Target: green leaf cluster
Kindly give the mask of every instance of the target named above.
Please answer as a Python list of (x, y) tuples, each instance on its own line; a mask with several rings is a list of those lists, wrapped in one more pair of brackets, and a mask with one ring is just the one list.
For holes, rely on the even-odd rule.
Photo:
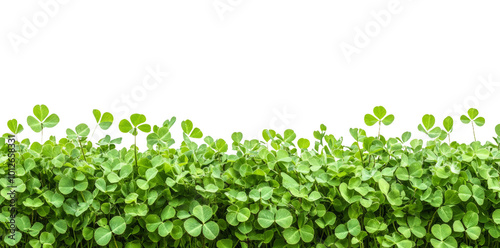
[[(469, 144), (445, 141), (452, 129), (452, 118), (443, 122), (444, 129), (435, 130), (435, 118), (431, 115), (425, 115), (418, 129), (433, 137), (429, 140), (411, 139), (411, 132), (406, 132), (399, 137), (370, 136), (364, 129), (353, 128), (349, 131), (355, 141), (349, 144), (329, 133), (323, 124), (313, 134), (315, 140), (297, 139), (294, 130), (286, 130), (282, 134), (268, 128), (262, 132), (262, 139), (245, 140), (240, 132), (233, 133), (230, 144), (224, 140), (206, 136), (188, 120), (181, 121), (183, 139), (178, 148), (170, 133), (175, 123), (175, 116), (151, 128), (144, 115), (135, 114), (119, 123), (120, 131), (137, 136), (139, 131), (146, 133), (147, 149), (139, 150), (135, 147), (116, 149), (121, 139), (107, 136), (95, 143), (90, 140), (90, 128), (84, 123), (66, 131), (66, 136), (59, 139), (52, 136), (44, 142), (17, 141), (15, 178), (9, 179), (9, 145), (0, 142), (0, 223), (1, 246), (36, 247), (212, 247), (227, 248), (232, 247), (400, 247), (500, 247), (500, 144), (476, 141)], [(15, 192), (17, 201), (16, 232), (9, 238), (11, 189)], [(39, 104), (33, 113), (40, 126), (47, 127), (48, 109)], [(105, 130), (112, 125), (112, 116), (93, 111), (98, 126)], [(380, 108), (375, 108), (373, 117), (383, 124), (388, 115)], [(7, 125), (11, 133), (18, 134), (22, 128), (18, 122), (10, 120)], [(472, 111), (468, 117), (473, 122), (479, 118)], [(496, 135), (500, 137), (500, 126), (496, 126)]]

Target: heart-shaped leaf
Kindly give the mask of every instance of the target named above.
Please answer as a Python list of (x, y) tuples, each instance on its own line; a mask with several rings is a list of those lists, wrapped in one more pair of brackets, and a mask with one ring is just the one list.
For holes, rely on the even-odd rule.
[(192, 212), (195, 217), (203, 223), (207, 222), (212, 216), (213, 214), (212, 208), (206, 205), (197, 205), (193, 210), (193, 212)]
[(126, 223), (124, 218), (120, 216), (114, 216), (110, 221), (109, 223), (111, 230), (114, 234), (120, 235), (124, 233), (126, 229)]
[(451, 227), (449, 225), (445, 224), (434, 224), (431, 229), (432, 234), (438, 239), (442, 241), (446, 239), (447, 237), (451, 235), (452, 231)]
[(286, 209), (279, 209), (276, 213), (275, 222), (279, 225), (284, 228), (286, 228), (290, 227), (293, 222), (293, 218), (290, 212)]
[(97, 244), (101, 246), (103, 246), (107, 245), (110, 241), (112, 236), (112, 232), (106, 228), (100, 227), (96, 229), (94, 233), (94, 238)]
[(193, 218), (188, 218), (184, 223), (184, 228), (191, 236), (196, 237), (200, 235), (201, 234), (203, 225), (195, 219)]

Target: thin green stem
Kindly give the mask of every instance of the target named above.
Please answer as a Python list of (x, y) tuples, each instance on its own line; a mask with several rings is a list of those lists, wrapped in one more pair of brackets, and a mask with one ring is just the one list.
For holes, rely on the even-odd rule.
[(362, 166), (364, 166), (364, 163), (362, 151), (359, 145), (359, 143), (357, 140), (356, 143), (358, 147), (359, 152), (361, 161), (362, 162)]
[(97, 123), (93, 131), (91, 136), (89, 137), (92, 139), (97, 128), (98, 124)]
[(474, 123), (475, 122), (471, 121), (474, 138), (474, 141), (476, 141), (476, 137), (475, 132)]
[(79, 145), (84, 159), (85, 162), (86, 160), (85, 154), (81, 143), (81, 142), (80, 138), (77, 138), (78, 140)]
[(86, 201), (86, 200), (82, 192), (80, 192), (84, 201), (85, 203)]
[[(136, 135), (134, 135), (134, 151), (135, 163), (135, 167), (137, 167), (137, 152), (136, 139)], [(132, 171), (132, 179), (134, 182), (135, 178), (135, 174), (133, 169)]]
[(135, 162), (136, 167), (137, 165), (137, 150), (136, 139), (136, 135), (134, 135), (134, 150)]
[(378, 135), (378, 139), (380, 139), (380, 133), (381, 125), (381, 121), (377, 122), (379, 123)]
[(427, 232), (427, 233), (431, 233), (430, 232), (431, 225), (437, 212), (436, 210), (432, 217), (428, 225)]

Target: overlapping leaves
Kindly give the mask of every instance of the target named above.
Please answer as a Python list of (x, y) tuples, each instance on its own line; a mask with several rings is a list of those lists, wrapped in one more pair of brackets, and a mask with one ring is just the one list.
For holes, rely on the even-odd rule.
[[(436, 126), (434, 115), (425, 115), (418, 128), (432, 140), (410, 139), (412, 133), (406, 132), (398, 138), (387, 138), (379, 133), (373, 136), (363, 129), (354, 128), (349, 131), (355, 142), (343, 145), (343, 140), (327, 133), (325, 124), (312, 134), (317, 140), (299, 139), (292, 129), (281, 133), (269, 129), (262, 132), (264, 140), (244, 140), (242, 133), (234, 132), (230, 142), (204, 135), (190, 120), (181, 121), (183, 140), (179, 148), (171, 148), (175, 141), (171, 138), (175, 117), (151, 128), (144, 115), (135, 114), (120, 122), (119, 129), (136, 137), (139, 131), (147, 133), (148, 149), (139, 152), (137, 147), (117, 149), (114, 145), (120, 141), (107, 136), (94, 145), (89, 127), (82, 123), (66, 132), (67, 136), (58, 140), (53, 136), (43, 143), (26, 141), (17, 142), (18, 147), (27, 148), (16, 151), (16, 179), (8, 179), (8, 146), (0, 142), (1, 179), (0, 184), (1, 222), (8, 228), (10, 214), (8, 206), (13, 189), (18, 201), (18, 214), (15, 219), (17, 231), (9, 238), (9, 229), (0, 229), (1, 245), (33, 247), (127, 247), (344, 247), (494, 247), (500, 245), (500, 193), (499, 152), (500, 125), (495, 128), (497, 144), (474, 142), (467, 144), (446, 141), (453, 129), (453, 118), (445, 118), (442, 129)], [(57, 124), (45, 105), (36, 105), (28, 125), (36, 130)], [(388, 115), (383, 107), (379, 106), (364, 118), (367, 125), (393, 123), (394, 116)], [(109, 129), (113, 122), (112, 114), (93, 110), (97, 128)], [(484, 122), (475, 110), (470, 110), (462, 121), (480, 127)], [(15, 119), (6, 124), (12, 134), (18, 134), (24, 129)]]

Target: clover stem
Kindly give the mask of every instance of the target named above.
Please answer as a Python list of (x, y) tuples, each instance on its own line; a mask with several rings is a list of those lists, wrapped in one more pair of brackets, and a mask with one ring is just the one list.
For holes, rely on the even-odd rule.
[(377, 122), (379, 123), (378, 136), (379, 140), (380, 138), (380, 131), (381, 125), (381, 121)]
[(113, 234), (113, 238), (115, 245), (115, 247), (118, 247), (116, 241), (115, 237), (114, 236)]
[(43, 144), (43, 127), (42, 125), (41, 134), (41, 144)]
[(136, 136), (138, 135), (134, 135), (134, 150), (135, 162), (136, 167), (137, 165), (137, 151), (136, 140)]
[(85, 162), (86, 160), (86, 159), (84, 151), (81, 143), (80, 138), (78, 138), (78, 142), (80, 146), (81, 151), (84, 159)]
[(91, 137), (90, 135), (90, 139), (92, 139), (97, 128), (98, 124), (97, 123), (93, 131)]
[(73, 236), (76, 241), (77, 239), (76, 238), (76, 234), (74, 230), (73, 231)]
[(84, 201), (85, 203), (86, 201), (86, 200), (82, 192), (80, 192)]
[(18, 134), (17, 136), (16, 134), (16, 139), (18, 143), (21, 153), (23, 153), (23, 147)]
[(364, 166), (363, 156), (361, 150), (360, 145), (359, 147), (359, 143), (357, 140), (356, 144), (357, 144), (360, 155), (361, 163), (362, 161), (362, 166)]
[(473, 131), (474, 141), (476, 141), (476, 139), (474, 125), (473, 121), (471, 121)]
[(448, 134), (448, 140), (450, 145), (451, 143), (451, 139), (450, 138), (451, 134), (449, 132)]
[(430, 233), (430, 228), (435, 216), (437, 212), (436, 210), (432, 217), (428, 225), (428, 228), (427, 233)]
[(120, 213), (119, 208), (116, 208), (119, 214), (120, 215), (121, 215), (121, 211)]

